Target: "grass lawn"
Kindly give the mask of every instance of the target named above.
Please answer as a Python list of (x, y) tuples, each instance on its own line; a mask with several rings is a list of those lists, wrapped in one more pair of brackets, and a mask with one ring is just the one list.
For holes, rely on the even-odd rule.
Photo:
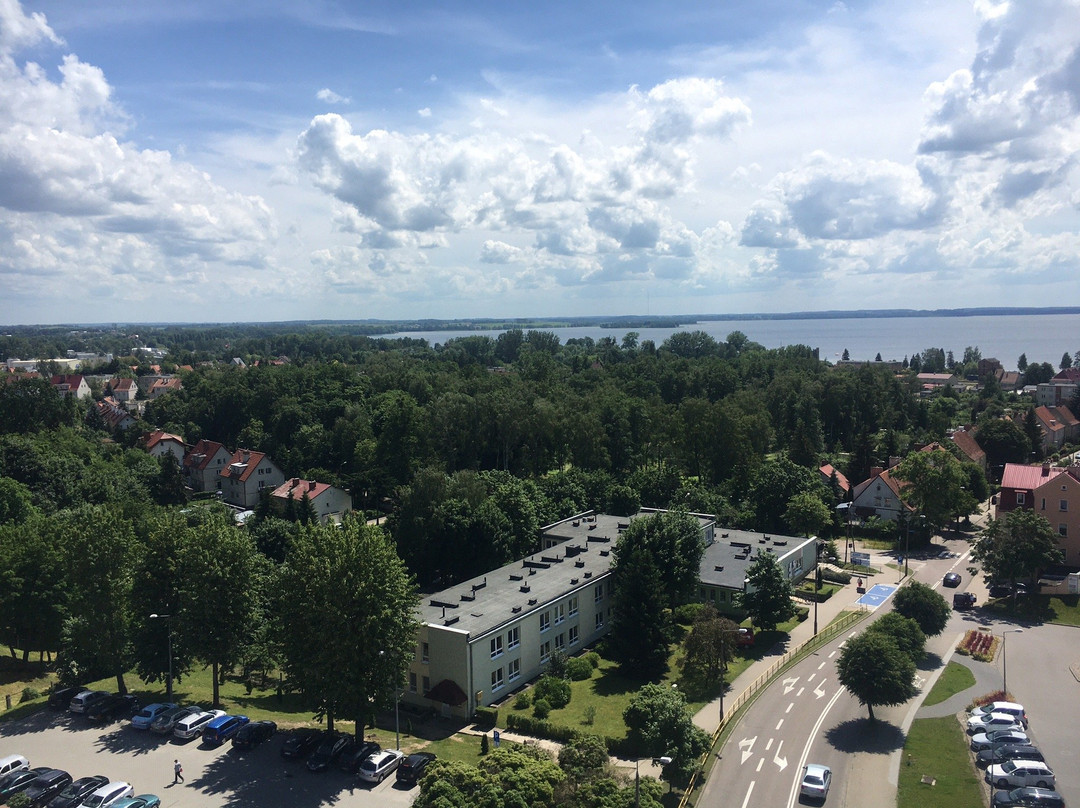
[(982, 608), (1002, 617), (1017, 618), (1064, 625), (1080, 626), (1080, 596), (1075, 595), (1048, 596), (1044, 595), (1027, 595), (1015, 599), (1008, 598), (989, 601)]
[[(981, 785), (971, 760), (966, 737), (954, 715), (940, 718), (914, 720), (907, 736), (899, 775), (897, 808), (983, 808), (985, 790)], [(933, 778), (934, 786), (922, 783), (924, 777)]]
[(942, 672), (930, 693), (923, 702), (923, 706), (928, 706), (942, 702), (954, 695), (972, 687), (975, 683), (975, 677), (967, 667), (955, 662), (950, 662)]

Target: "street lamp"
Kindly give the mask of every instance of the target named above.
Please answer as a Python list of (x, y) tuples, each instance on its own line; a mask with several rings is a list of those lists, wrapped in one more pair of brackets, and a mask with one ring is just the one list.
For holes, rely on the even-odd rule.
[[(400, 750), (399, 713), (399, 696), (400, 698), (399, 686), (396, 681), (394, 693), (395, 699), (395, 749)], [(379, 650), (379, 657), (385, 657), (385, 650)]]
[(852, 543), (851, 534), (851, 502), (843, 503), (836, 506), (835, 511), (844, 510), (847, 524), (847, 536), (845, 543), (844, 564), (847, 565), (848, 561), (848, 551)]
[(1005, 635), (1011, 633), (1023, 633), (1024, 629), (1020, 628), (1005, 630), (1002, 633), (1002, 661), (1004, 698), (1008, 701), (1007, 678), (1006, 638)]
[(173, 661), (171, 637), (171, 615), (153, 613), (149, 615), (149, 619), (162, 619), (166, 621), (167, 630), (168, 666), (167, 685), (166, 702), (172, 702), (173, 694)]
[[(639, 766), (640, 758), (635, 758), (635, 808), (640, 808), (640, 785)], [(672, 758), (667, 756), (656, 758), (652, 758), (654, 765), (666, 766), (672, 762)]]

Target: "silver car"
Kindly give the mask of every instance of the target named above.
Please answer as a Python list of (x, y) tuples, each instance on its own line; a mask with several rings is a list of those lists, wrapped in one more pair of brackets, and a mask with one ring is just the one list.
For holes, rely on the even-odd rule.
[(831, 782), (831, 768), (820, 764), (808, 764), (804, 768), (800, 786), (800, 796), (824, 801), (827, 797)]
[(1025, 786), (1033, 786), (1054, 789), (1056, 781), (1054, 773), (1043, 761), (1019, 760), (995, 764), (988, 767), (985, 776), (985, 781), (999, 788), (1013, 788)]
[(188, 740), (201, 736), (204, 727), (213, 720), (226, 714), (224, 710), (210, 710), (187, 716), (176, 723), (173, 732), (174, 737), (183, 740)]

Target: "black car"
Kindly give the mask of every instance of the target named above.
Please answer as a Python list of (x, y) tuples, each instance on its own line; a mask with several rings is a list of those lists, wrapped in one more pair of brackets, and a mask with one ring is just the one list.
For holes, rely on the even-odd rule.
[(354, 738), (350, 735), (333, 732), (327, 732), (323, 737), (307, 761), (306, 765), (309, 770), (315, 772), (323, 771), (335, 764), (342, 754), (355, 745)]
[(1043, 761), (1044, 757), (1040, 750), (1031, 745), (1011, 744), (1003, 744), (980, 751), (977, 756), (977, 762), (981, 767), (1010, 760), (1028, 760)]
[(309, 728), (303, 728), (292, 731), (281, 746), (281, 756), (288, 759), (301, 759), (307, 756), (321, 740), (322, 734), (320, 730)]
[(34, 769), (13, 771), (0, 778), (0, 804), (5, 803), (15, 794), (25, 791), (38, 777), (51, 771), (50, 767), (39, 767)]
[(943, 579), (943, 585), (946, 587), (954, 588), (959, 586), (961, 582), (961, 576), (957, 573), (951, 572), (946, 574)]
[(49, 708), (56, 710), (63, 710), (67, 709), (72, 698), (85, 690), (86, 688), (79, 686), (73, 687), (66, 687), (54, 689), (49, 695), (47, 704)]
[(239, 749), (250, 749), (270, 738), (276, 731), (277, 727), (275, 722), (267, 720), (262, 720), (249, 723), (241, 727), (232, 740), (233, 747)]
[(1063, 797), (1055, 790), (1037, 787), (1023, 787), (1012, 790), (995, 792), (991, 805), (997, 808), (1064, 808), (1065, 804)]
[(54, 769), (46, 772), (35, 779), (23, 793), (29, 799), (29, 804), (35, 808), (42, 806), (73, 782), (71, 775), (62, 770)]
[(46, 808), (75, 808), (81, 804), (82, 800), (94, 791), (110, 782), (108, 777), (100, 775), (79, 778), (71, 783), (58, 795), (54, 797), (47, 803)]
[(373, 741), (365, 741), (354, 747), (341, 755), (339, 759), (339, 768), (344, 771), (350, 774), (356, 774), (362, 761), (381, 750), (381, 745)]
[(96, 722), (102, 722), (115, 720), (119, 718), (127, 718), (135, 714), (142, 707), (139, 701), (135, 696), (127, 695), (111, 694), (108, 698), (98, 701), (91, 706), (85, 714), (88, 720)]
[(436, 755), (432, 753), (420, 752), (409, 755), (403, 760), (397, 769), (396, 776), (397, 782), (413, 785), (420, 779), (430, 762), (436, 759)]

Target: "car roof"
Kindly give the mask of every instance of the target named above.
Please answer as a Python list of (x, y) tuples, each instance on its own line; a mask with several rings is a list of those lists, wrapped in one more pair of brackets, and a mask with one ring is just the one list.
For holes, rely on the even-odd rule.
[(825, 774), (830, 771), (829, 767), (821, 764), (807, 764), (805, 767), (805, 774), (814, 774), (822, 778)]

